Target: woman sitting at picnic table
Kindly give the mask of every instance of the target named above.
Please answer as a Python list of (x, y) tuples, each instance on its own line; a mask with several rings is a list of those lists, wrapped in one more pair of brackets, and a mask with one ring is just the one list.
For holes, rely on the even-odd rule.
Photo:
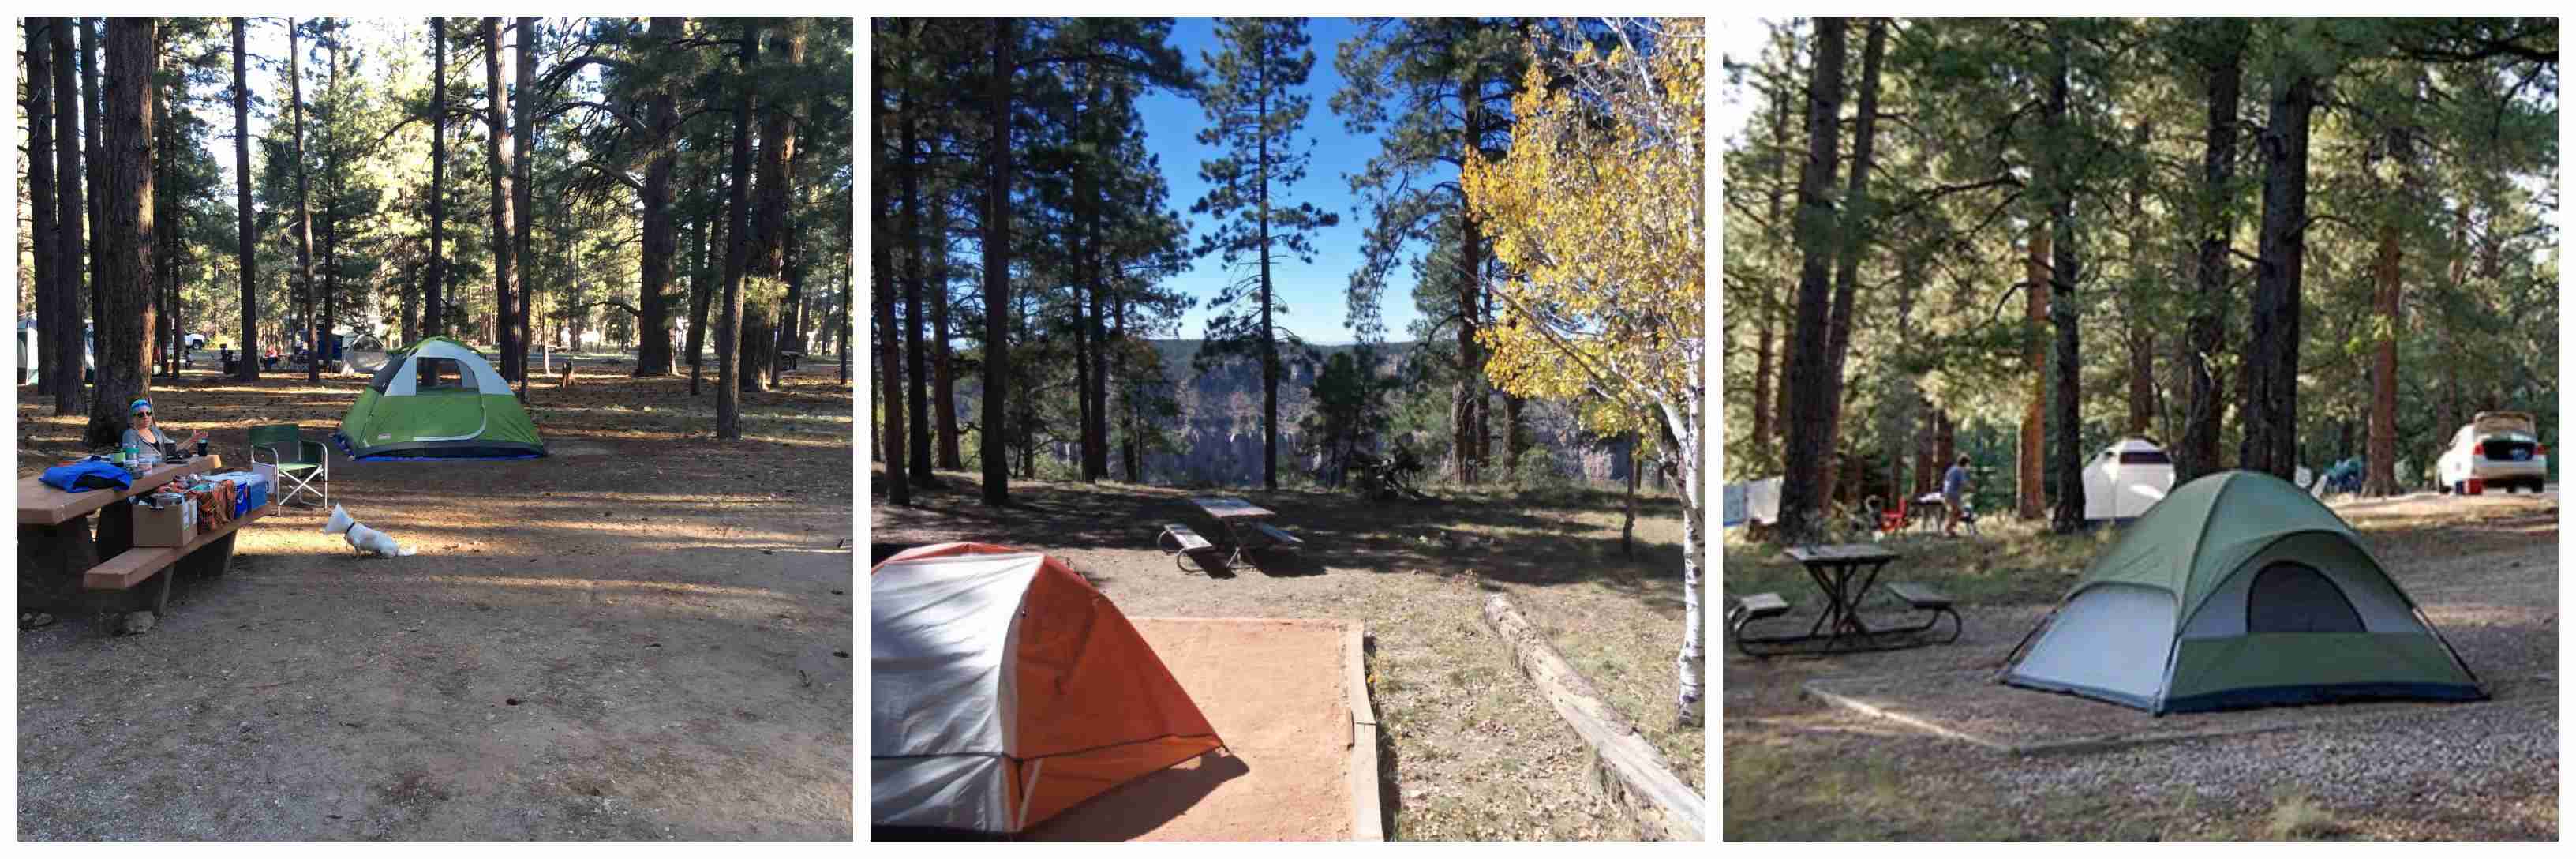
[[(156, 450), (163, 460), (179, 460), (181, 442), (171, 438), (163, 428), (155, 422), (152, 403), (147, 399), (137, 399), (129, 406), (133, 425), (123, 434), (122, 445)], [(185, 444), (192, 444), (207, 439), (207, 432), (197, 431), (186, 439)]]

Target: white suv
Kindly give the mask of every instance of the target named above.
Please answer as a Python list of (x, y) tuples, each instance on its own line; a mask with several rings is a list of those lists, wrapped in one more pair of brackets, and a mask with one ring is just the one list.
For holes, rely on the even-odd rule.
[(2508, 491), (2519, 486), (2535, 492), (2543, 491), (2547, 478), (2547, 447), (2538, 441), (2532, 415), (2519, 412), (2480, 412), (2456, 433), (2452, 442), (2436, 463), (2440, 492), (2465, 491), (2468, 479), (2478, 479), (2487, 485)]

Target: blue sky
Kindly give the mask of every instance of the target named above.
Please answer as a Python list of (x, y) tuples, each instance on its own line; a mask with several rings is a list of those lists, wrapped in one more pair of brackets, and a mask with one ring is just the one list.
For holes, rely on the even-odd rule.
[[(1341, 222), (1309, 236), (1317, 252), (1312, 266), (1289, 258), (1273, 261), (1273, 284), (1290, 313), (1278, 323), (1300, 337), (1319, 344), (1352, 343), (1357, 337), (1345, 324), (1349, 275), (1360, 267), (1363, 228), (1368, 219), (1360, 198), (1350, 192), (1344, 174), (1357, 172), (1381, 149), (1377, 137), (1349, 134), (1328, 103), (1343, 81), (1332, 65), (1340, 43), (1356, 36), (1356, 26), (1349, 19), (1310, 19), (1308, 34), (1316, 59), (1303, 92), (1313, 100), (1300, 137), (1316, 140), (1306, 179), (1287, 190), (1286, 203), (1309, 202), (1340, 216)], [(1170, 205), (1191, 226), (1193, 244), (1211, 231), (1212, 217), (1187, 211), (1208, 188), (1198, 177), (1198, 164), (1219, 154), (1216, 147), (1197, 144), (1195, 134), (1208, 123), (1195, 98), (1157, 90), (1139, 100), (1147, 150), (1156, 154), (1171, 191)], [(1195, 260), (1193, 267), (1163, 285), (1199, 299), (1202, 304), (1184, 316), (1180, 336), (1193, 339), (1203, 336), (1211, 313), (1206, 305), (1233, 276), (1214, 255)], [(1406, 340), (1405, 328), (1420, 317), (1411, 300), (1413, 278), (1409, 265), (1391, 271), (1381, 310), (1389, 339)], [(1201, 54), (1216, 51), (1213, 19), (1185, 18), (1176, 21), (1171, 41), (1195, 72), (1207, 69)]]

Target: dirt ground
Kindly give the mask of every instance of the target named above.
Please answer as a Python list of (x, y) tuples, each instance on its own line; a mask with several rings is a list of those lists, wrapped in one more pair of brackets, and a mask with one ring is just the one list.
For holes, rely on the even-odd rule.
[(1278, 523), (1309, 542), (1299, 552), (1263, 554), (1256, 564), (1212, 574), (1185, 573), (1153, 545), (1162, 523), (1187, 523), (1204, 534), (1216, 527), (1184, 502), (1193, 491), (1132, 485), (1013, 481), (1014, 507), (999, 511), (981, 506), (974, 474), (940, 471), (945, 488), (917, 492), (913, 509), (871, 504), (871, 548), (969, 539), (1045, 551), (1087, 576), (1129, 616), (1357, 619), (1366, 623), (1372, 640), (1366, 671), (1380, 722), (1380, 790), (1387, 838), (1414, 840), (1602, 839), (1631, 837), (1589, 775), (1588, 749), (1510, 663), (1505, 647), (1481, 622), (1480, 604), (1490, 592), (1505, 591), (1613, 703), (1637, 722), (1692, 787), (1704, 791), (1704, 729), (1676, 727), (1671, 712), (1677, 683), (1674, 664), (1682, 626), (1679, 507), (1668, 499), (1643, 504), (1635, 558), (1620, 555), (1617, 493), (1580, 491), (1543, 497), (1449, 492), (1441, 503), (1362, 503), (1346, 492), (1211, 490), (1200, 493), (1238, 496), (1279, 513)]
[[(1887, 653), (1752, 660), (1730, 651), (1724, 661), (1725, 829), (1729, 840), (1890, 839), (2551, 839), (2557, 831), (2557, 510), (2553, 497), (2493, 496), (2363, 503), (2337, 506), (2496, 698), (2462, 705), (2375, 704), (2293, 708), (2149, 719), (2129, 709), (2061, 696), (2027, 693), (2028, 704), (1995, 711), (1988, 678), (2107, 537), (2045, 538), (2006, 531), (1975, 542), (1904, 538), (1901, 579), (1924, 579), (1964, 596), (1965, 633), (1956, 644)], [(1812, 681), (1817, 688), (1864, 691), (1914, 709), (1902, 713), (1976, 737), (2017, 745), (2199, 729), (2215, 732), (2285, 723), (2286, 729), (2021, 756), (2000, 753), (1905, 722), (1828, 705), (1800, 691)], [(1775, 589), (1790, 571), (1758, 546), (1728, 545), (1729, 592)], [(1780, 592), (1803, 604), (1816, 602), (1810, 586)], [(1977, 689), (1931, 689), (1944, 676)]]
[[(114, 637), (102, 617), (74, 616), (19, 637), (19, 834), (26, 840), (223, 839), (227, 840), (850, 839), (853, 831), (851, 391), (824, 365), (789, 374), (784, 390), (744, 395), (744, 440), (712, 441), (712, 392), (692, 400), (685, 379), (631, 380), (628, 366), (594, 357), (570, 391), (548, 378), (532, 384), (529, 410), (554, 455), (531, 461), (355, 463), (333, 454), (330, 500), (418, 551), (415, 557), (357, 560), (341, 538), (318, 533), (325, 509), (293, 508), (243, 528), (229, 575), (179, 582), (167, 613), (147, 635)], [(334, 430), (363, 379), (271, 378), (249, 387), (198, 370), (150, 395), (173, 434), (205, 428), (226, 462), (245, 462), (247, 426), (298, 421), (311, 437)], [(77, 454), (80, 417), (58, 418), (20, 389), (20, 476)]]
[(1136, 618), (1131, 621), (1228, 746), (1124, 785), (1052, 819), (1028, 835), (1033, 840), (1254, 841), (1339, 841), (1352, 836), (1352, 801), (1347, 777), (1351, 724), (1346, 695), (1344, 627), (1336, 622)]

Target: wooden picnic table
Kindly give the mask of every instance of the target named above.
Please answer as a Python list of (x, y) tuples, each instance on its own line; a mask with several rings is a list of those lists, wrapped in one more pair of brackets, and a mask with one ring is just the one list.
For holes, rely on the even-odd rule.
[[(183, 546), (133, 547), (131, 507), (122, 501), (152, 492), (176, 480), (222, 469), (221, 457), (212, 455), (161, 465), (133, 477), (128, 488), (68, 492), (42, 483), (37, 477), (22, 478), (18, 486), (18, 512), (20, 527), (20, 568), (22, 606), (30, 596), (70, 601), (82, 591), (126, 591), (166, 570), (221, 574), (233, 554), (235, 532), (243, 525), (276, 511), (275, 503), (245, 513), (214, 529), (193, 534)], [(157, 612), (164, 609), (174, 575), (164, 575), (151, 607)], [(88, 518), (98, 513), (95, 535)]]
[(1245, 539), (1245, 529), (1261, 535), (1261, 545), (1300, 545), (1303, 541), (1267, 523), (1276, 513), (1239, 498), (1210, 496), (1190, 497), (1189, 503), (1218, 522), (1225, 531), (1232, 548), (1228, 561), (1229, 566), (1240, 564), (1245, 551), (1252, 547), (1252, 541)]

